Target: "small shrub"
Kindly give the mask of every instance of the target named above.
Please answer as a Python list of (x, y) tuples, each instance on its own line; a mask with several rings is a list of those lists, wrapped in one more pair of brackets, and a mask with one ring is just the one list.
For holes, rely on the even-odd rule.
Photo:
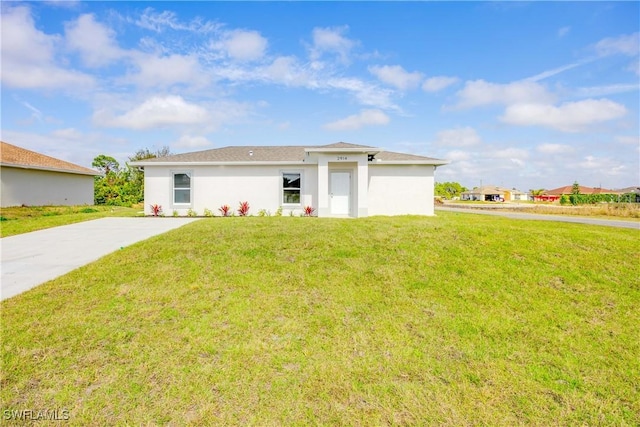
[(561, 205), (565, 205), (569, 203), (569, 199), (566, 194), (565, 196), (564, 193), (560, 198), (559, 202)]
[(196, 211), (190, 208), (187, 213), (187, 216), (190, 217), (196, 217), (197, 215)]
[(209, 210), (211, 209), (205, 208), (204, 211), (204, 216), (207, 217), (212, 217), (214, 216), (213, 211)]
[(179, 214), (177, 210), (173, 210), (172, 216), (174, 217), (178, 217), (179, 215)]
[(281, 205), (276, 211), (275, 214), (275, 216), (282, 216), (283, 212), (283, 209)]
[(230, 206), (228, 205), (223, 205), (218, 209), (224, 218), (230, 216), (231, 210)]
[(151, 211), (153, 216), (156, 217), (160, 216), (163, 212), (162, 211), (162, 206), (157, 204), (152, 204), (151, 206), (150, 204)]
[(260, 209), (258, 212), (258, 216), (260, 217), (271, 216), (271, 212), (265, 209)]
[(8, 219), (2, 216), (0, 216), (0, 222), (5, 221), (9, 220)]
[(310, 217), (314, 215), (315, 209), (311, 206), (305, 206), (303, 211), (303, 215), (307, 217)]
[(243, 202), (240, 202), (239, 207), (237, 210), (237, 211), (239, 215), (240, 216), (244, 217), (248, 215), (250, 207), (247, 201)]

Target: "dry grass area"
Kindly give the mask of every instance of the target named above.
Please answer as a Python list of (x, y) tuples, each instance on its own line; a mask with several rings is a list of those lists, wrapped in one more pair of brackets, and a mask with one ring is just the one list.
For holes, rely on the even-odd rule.
[(618, 218), (640, 218), (640, 204), (636, 203), (602, 203), (604, 204), (575, 206), (565, 206), (550, 204), (536, 204), (531, 207), (527, 207), (527, 212), (545, 214), (557, 214), (581, 216), (615, 217)]

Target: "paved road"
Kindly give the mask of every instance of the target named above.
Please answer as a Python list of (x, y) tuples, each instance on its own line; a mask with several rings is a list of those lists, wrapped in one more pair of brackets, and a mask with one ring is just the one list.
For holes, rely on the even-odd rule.
[(568, 215), (558, 215), (536, 214), (520, 212), (513, 212), (501, 210), (489, 210), (462, 208), (458, 208), (437, 206), (435, 210), (489, 215), (500, 216), (517, 219), (532, 220), (539, 220), (565, 222), (607, 226), (640, 230), (640, 222), (620, 220), (612, 220), (596, 218), (572, 216)]
[(47, 229), (0, 239), (1, 256), (0, 293), (0, 301), (9, 298), (62, 275), (124, 247), (179, 227), (198, 219), (195, 218), (119, 218), (106, 218)]

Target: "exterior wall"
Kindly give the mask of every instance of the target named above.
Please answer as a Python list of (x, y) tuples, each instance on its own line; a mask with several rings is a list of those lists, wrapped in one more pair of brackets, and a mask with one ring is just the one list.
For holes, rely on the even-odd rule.
[(369, 215), (402, 215), (406, 214), (429, 215), (434, 215), (434, 167), (429, 165), (382, 165), (370, 164), (369, 170), (368, 209)]
[(33, 206), (58, 205), (94, 205), (94, 176), (50, 171), (7, 167), (0, 168), (1, 187), (0, 198), (2, 207), (26, 205)]
[[(300, 214), (305, 206), (317, 207), (318, 196), (317, 165), (300, 165), (284, 166), (280, 165), (252, 166), (197, 166), (185, 167), (145, 166), (145, 214), (151, 214), (150, 204), (161, 204), (165, 216), (171, 216), (175, 209), (181, 217), (187, 214), (188, 210), (192, 209), (201, 217), (206, 209), (210, 209), (214, 215), (220, 215), (218, 208), (227, 203), (235, 213), (240, 202), (248, 201), (250, 208), (250, 215), (256, 215), (262, 208), (274, 214), (279, 207), (283, 206), (283, 214), (287, 216), (291, 210), (296, 215)], [(297, 205), (282, 205), (282, 172), (301, 172), (301, 203)], [(173, 205), (173, 173), (191, 173), (191, 205)]]

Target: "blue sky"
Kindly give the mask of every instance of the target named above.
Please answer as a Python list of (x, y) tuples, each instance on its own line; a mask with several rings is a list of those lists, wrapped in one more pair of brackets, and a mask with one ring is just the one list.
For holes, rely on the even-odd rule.
[(168, 145), (174, 154), (232, 145), (317, 145), (342, 141), (451, 160), (451, 164), (437, 169), (436, 181), (457, 181), (468, 187), (491, 184), (521, 189), (554, 188), (578, 181), (581, 185), (614, 188), (640, 185), (640, 110), (639, 2), (89, 2), (2, 2), (1, 140), (86, 166), (99, 154), (108, 154), (123, 162), (139, 148), (156, 149)]

